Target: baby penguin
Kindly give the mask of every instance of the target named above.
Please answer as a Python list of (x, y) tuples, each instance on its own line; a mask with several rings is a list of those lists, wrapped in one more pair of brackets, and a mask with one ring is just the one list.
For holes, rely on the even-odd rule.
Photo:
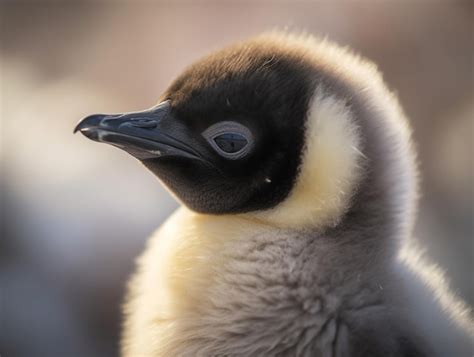
[(219, 50), (193, 64), (169, 86), (156, 107), (140, 112), (112, 115), (91, 115), (80, 122), (76, 129), (90, 139), (114, 145), (137, 157), (183, 204), (151, 238), (129, 286), (122, 343), (122, 356), (444, 356), (471, 356), (473, 328), (468, 308), (450, 292), (437, 268), (426, 264), (410, 241), (416, 211), (417, 191), (416, 160), (407, 120), (394, 95), (389, 92), (374, 65), (329, 42), (307, 36), (273, 32)]

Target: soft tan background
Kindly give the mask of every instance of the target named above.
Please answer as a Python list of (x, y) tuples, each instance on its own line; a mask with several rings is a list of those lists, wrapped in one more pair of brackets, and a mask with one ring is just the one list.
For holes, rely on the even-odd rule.
[(111, 147), (90, 142), (80, 135), (72, 136), (73, 125), (82, 117), (93, 112), (117, 112), (143, 109), (154, 104), (160, 93), (185, 66), (210, 50), (274, 27), (306, 30), (351, 46), (378, 63), (390, 87), (398, 93), (412, 121), (420, 155), (423, 196), (416, 234), (436, 261), (448, 271), (455, 290), (472, 304), (474, 300), (473, 279), (473, 185), (473, 2), (438, 1), (278, 2), (152, 2), (131, 0), (119, 2), (79, 2), (1, 1), (1, 161), (2, 217), (0, 277), (2, 300), (0, 339), (3, 356), (112, 356), (117, 353), (119, 306), (134, 257), (142, 250), (146, 238), (177, 205), (155, 178), (130, 156)]

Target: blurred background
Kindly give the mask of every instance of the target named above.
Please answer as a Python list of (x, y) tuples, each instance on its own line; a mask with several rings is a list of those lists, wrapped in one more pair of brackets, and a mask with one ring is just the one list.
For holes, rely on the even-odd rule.
[(447, 271), (455, 291), (472, 305), (474, 301), (473, 273), (473, 128), (474, 116), (473, 79), (473, 1), (372, 1), (344, 2), (277, 1), (211, 2), (91, 1), (1, 1), (1, 68), (1, 177), (0, 286), (1, 290), (0, 349), (1, 356), (113, 356), (117, 354), (120, 320), (120, 306), (126, 281), (147, 237), (178, 205), (155, 178), (130, 156), (112, 147), (97, 144), (71, 133), (75, 123), (87, 114), (139, 110), (152, 106), (170, 81), (187, 65), (209, 51), (274, 27), (307, 30), (352, 47), (378, 64), (390, 87), (397, 92), (412, 122), (420, 156), (423, 193), (416, 234), (434, 261)]

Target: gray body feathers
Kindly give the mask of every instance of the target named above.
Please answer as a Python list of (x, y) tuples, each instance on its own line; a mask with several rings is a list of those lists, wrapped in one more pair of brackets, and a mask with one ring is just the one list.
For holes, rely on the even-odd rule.
[[(247, 222), (247, 229), (256, 229), (255, 236), (248, 236), (245, 242), (228, 241), (221, 242), (211, 249), (200, 249), (197, 256), (207, 262), (219, 251), (220, 261), (203, 273), (201, 265), (190, 262), (179, 262), (180, 270), (170, 274), (174, 283), (184, 285), (172, 287), (172, 303), (162, 312), (163, 306), (156, 306), (154, 311), (149, 311), (143, 304), (149, 305), (149, 300), (166, 298), (149, 289), (150, 279), (160, 280), (159, 274), (150, 269), (150, 259), (159, 259), (161, 246), (158, 242), (160, 234), (155, 237), (141, 261), (141, 271), (131, 283), (133, 295), (128, 304), (130, 314), (124, 342), (129, 351), (126, 356), (137, 356), (143, 345), (135, 346), (135, 333), (145, 337), (150, 334), (156, 344), (146, 345), (146, 350), (157, 356), (171, 355), (182, 356), (438, 356), (471, 356), (472, 333), (468, 310), (450, 294), (441, 275), (419, 259), (412, 247), (408, 256), (377, 251), (375, 246), (351, 244), (358, 236), (357, 232), (349, 232), (337, 239), (309, 231), (277, 230), (258, 226), (250, 228)], [(189, 212), (178, 212), (178, 216), (173, 216), (176, 225), (189, 223), (182, 217)], [(142, 326), (135, 320), (141, 312), (152, 318)], [(419, 276), (418, 271), (423, 269), (430, 272), (428, 276)], [(227, 223), (223, 221), (216, 225), (216, 232)], [(230, 224), (231, 229), (246, 222), (235, 222)], [(213, 282), (211, 286), (206, 285), (211, 274)], [(206, 291), (205, 297), (200, 287)]]

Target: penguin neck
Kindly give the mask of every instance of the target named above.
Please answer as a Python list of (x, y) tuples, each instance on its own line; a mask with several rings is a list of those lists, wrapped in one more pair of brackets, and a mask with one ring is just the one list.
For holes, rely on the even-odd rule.
[[(359, 167), (363, 172), (357, 185), (354, 185), (349, 205), (334, 228), (340, 235), (349, 237), (360, 236), (356, 239), (372, 246), (381, 246), (382, 250), (396, 255), (401, 244), (411, 236), (416, 215), (418, 199), (418, 171), (409, 122), (396, 97), (387, 89), (375, 67), (363, 65), (360, 71), (355, 71), (343, 81), (335, 84), (342, 98), (350, 98), (348, 102), (354, 122), (358, 128), (359, 140), (357, 149), (363, 154), (359, 159)], [(362, 65), (356, 61), (355, 66)]]
[(358, 184), (354, 186), (354, 191), (347, 209), (342, 215), (338, 224), (330, 228), (328, 234), (339, 236), (348, 240), (356, 240), (356, 245), (359, 241), (363, 247), (371, 246), (377, 251), (383, 251), (392, 256), (396, 255), (404, 241), (411, 236), (416, 214), (418, 193), (418, 180), (416, 162), (416, 156), (413, 150), (410, 131), (403, 113), (393, 97), (388, 98), (392, 105), (387, 105), (382, 109), (376, 107), (372, 109), (364, 103), (363, 98), (353, 103), (353, 109), (359, 119), (362, 136), (359, 148), (364, 154), (364, 158), (361, 163), (363, 173)]

